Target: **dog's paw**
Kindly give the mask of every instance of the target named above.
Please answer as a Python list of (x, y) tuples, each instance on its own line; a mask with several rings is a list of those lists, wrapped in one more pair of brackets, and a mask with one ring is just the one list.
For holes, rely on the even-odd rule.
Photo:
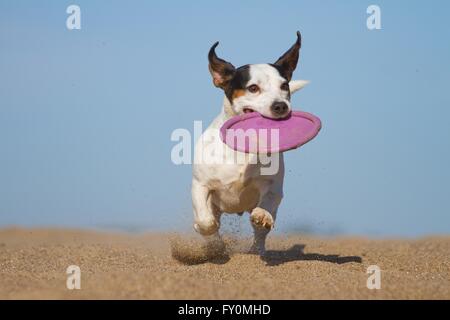
[(269, 212), (264, 209), (258, 207), (254, 209), (253, 209), (250, 216), (251, 223), (258, 227), (262, 227), (266, 229), (271, 230), (274, 226), (274, 221), (272, 216)]
[(209, 236), (214, 234), (218, 231), (220, 226), (216, 219), (209, 219), (208, 220), (196, 221), (198, 222), (194, 224), (194, 229), (199, 233), (204, 236)]
[(266, 253), (265, 246), (259, 246), (255, 244), (254, 243), (248, 251), (248, 254), (254, 255), (258, 255), (262, 257), (266, 255)]

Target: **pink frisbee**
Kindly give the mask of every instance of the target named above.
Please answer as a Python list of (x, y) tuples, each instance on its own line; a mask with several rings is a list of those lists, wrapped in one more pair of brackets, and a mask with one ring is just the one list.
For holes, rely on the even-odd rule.
[(317, 135), (321, 128), (321, 122), (319, 118), (309, 113), (298, 111), (292, 111), (288, 117), (281, 119), (272, 119), (264, 117), (256, 112), (248, 113), (234, 117), (225, 122), (220, 131), (221, 140), (234, 150), (247, 153), (261, 153), (259, 154), (282, 152), (298, 148), (311, 140)]

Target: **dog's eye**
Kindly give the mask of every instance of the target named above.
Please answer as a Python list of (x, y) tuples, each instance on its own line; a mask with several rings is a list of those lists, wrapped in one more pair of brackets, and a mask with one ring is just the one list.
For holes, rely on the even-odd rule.
[(247, 87), (247, 90), (252, 93), (256, 93), (260, 91), (260, 89), (257, 85), (253, 84), (255, 85), (249, 85), (251, 86)]
[(280, 87), (280, 89), (285, 91), (289, 91), (289, 86), (288, 82), (283, 83)]

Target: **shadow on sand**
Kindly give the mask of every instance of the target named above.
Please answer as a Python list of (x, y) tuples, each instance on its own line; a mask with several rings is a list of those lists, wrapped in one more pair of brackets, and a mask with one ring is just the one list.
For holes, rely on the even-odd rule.
[(275, 266), (294, 261), (320, 261), (338, 264), (343, 264), (353, 262), (362, 263), (362, 258), (358, 256), (341, 256), (333, 254), (331, 255), (327, 255), (315, 253), (304, 253), (305, 244), (298, 244), (293, 246), (287, 250), (268, 250), (265, 255), (260, 258), (266, 262), (268, 266)]
[[(225, 264), (231, 259), (232, 251), (227, 250), (228, 245), (222, 242), (218, 242), (207, 244), (187, 239), (178, 238), (172, 238), (171, 245), (171, 249), (172, 257), (183, 264), (190, 265), (196, 265), (206, 263), (221, 264)], [(362, 263), (362, 258), (358, 256), (340, 256), (335, 254), (327, 255), (316, 253), (304, 253), (305, 244), (297, 244), (286, 250), (268, 250), (265, 255), (261, 257), (267, 266), (277, 266), (288, 262), (299, 261), (321, 261), (330, 263), (341, 264), (349, 263), (353, 262), (358, 263)]]

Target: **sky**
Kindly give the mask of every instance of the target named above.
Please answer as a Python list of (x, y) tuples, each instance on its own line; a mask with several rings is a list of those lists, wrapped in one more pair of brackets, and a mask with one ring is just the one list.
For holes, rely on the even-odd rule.
[[(278, 213), (276, 232), (311, 231), (323, 234), (349, 234), (379, 237), (416, 236), (450, 233), (450, 101), (448, 76), (450, 72), (450, 28), (447, 15), (450, 11), (450, 2), (353, 0), (337, 1), (111, 1), (3, 1), (0, 6), (0, 226), (54, 226), (130, 230), (191, 230), (192, 214), (190, 195), (191, 169), (189, 165), (175, 166), (170, 159), (171, 149), (177, 144), (169, 139), (174, 129), (185, 128), (192, 132), (195, 120), (202, 120), (205, 128), (220, 111), (224, 94), (213, 86), (207, 66), (207, 52), (214, 41), (220, 41), (217, 54), (235, 65), (273, 62), (294, 43), (296, 30), (302, 31), (303, 39), (300, 61), (293, 78), (311, 80), (310, 85), (292, 97), (293, 108), (313, 113), (322, 119), (323, 128), (317, 138), (301, 148), (286, 153), (285, 197)], [(369, 30), (366, 25), (367, 6), (377, 4), (381, 10), (381, 30)], [(66, 7), (77, 4), (81, 10), (81, 30), (68, 30)], [(248, 217), (233, 217), (223, 220), (226, 227), (248, 230)]]

